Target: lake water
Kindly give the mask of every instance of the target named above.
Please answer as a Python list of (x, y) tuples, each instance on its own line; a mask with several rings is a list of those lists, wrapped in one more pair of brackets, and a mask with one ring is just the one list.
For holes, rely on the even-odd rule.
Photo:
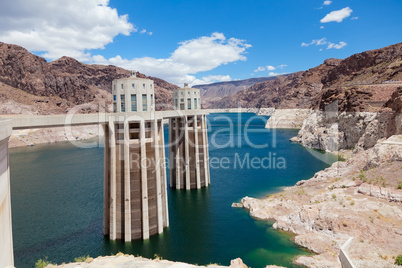
[(269, 193), (278, 191), (281, 187), (293, 185), (299, 180), (311, 178), (316, 171), (326, 168), (328, 164), (337, 160), (334, 155), (314, 151), (290, 142), (289, 139), (297, 134), (297, 130), (268, 130), (264, 128), (266, 117), (256, 117), (255, 114), (244, 113), (240, 114), (213, 114), (208, 116), (211, 185), (207, 188), (189, 191), (168, 189), (170, 227), (164, 229), (164, 234), (153, 236), (148, 240), (126, 243), (119, 241), (110, 241), (102, 235), (103, 197), (103, 147), (85, 149), (76, 147), (69, 143), (62, 143), (10, 149), (12, 209), (15, 263), (16, 267), (33, 267), (36, 260), (46, 257), (52, 262), (59, 263), (73, 261), (74, 257), (89, 255), (93, 257), (121, 252), (152, 258), (156, 254), (166, 259), (201, 264), (217, 263), (228, 266), (231, 259), (239, 257), (249, 266), (259, 268), (271, 264), (293, 267), (291, 263), (295, 256), (309, 253), (293, 244), (292, 237), (288, 234), (274, 230), (271, 223), (252, 219), (247, 212), (242, 209), (230, 207), (233, 202), (239, 202), (243, 196), (262, 197)]

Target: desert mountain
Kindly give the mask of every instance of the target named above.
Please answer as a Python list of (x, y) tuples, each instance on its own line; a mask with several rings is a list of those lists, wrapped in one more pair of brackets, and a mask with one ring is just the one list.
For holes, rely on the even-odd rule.
[[(69, 57), (64, 57), (52, 62), (48, 62), (43, 58), (35, 55), (20, 46), (2, 43), (0, 41), (0, 101), (2, 105), (1, 113), (18, 113), (14, 111), (24, 111), (35, 114), (48, 114), (65, 112), (77, 105), (85, 105), (81, 112), (97, 112), (102, 105), (106, 111), (111, 101), (111, 84), (114, 79), (129, 76), (129, 71), (112, 65), (87, 65)], [(158, 78), (146, 77), (155, 81), (156, 103), (157, 107), (172, 103), (172, 89), (178, 87)], [(138, 77), (146, 78), (144, 74), (137, 73)]]
[[(383, 83), (389, 81), (398, 81), (402, 79), (402, 42), (391, 46), (352, 55), (344, 60), (338, 59), (328, 59), (322, 64), (309, 70), (295, 73), (288, 76), (281, 76), (269, 81), (258, 83), (232, 96), (226, 97), (212, 105), (213, 108), (223, 108), (236, 107), (240, 104), (244, 107), (264, 107), (287, 108), (318, 108), (319, 99), (328, 98), (334, 94), (345, 96), (351, 96), (350, 101), (348, 105), (352, 107), (361, 104), (361, 96), (368, 102), (384, 102), (388, 100), (398, 85), (391, 83)], [(366, 110), (363, 108), (358, 110)]]
[(225, 97), (233, 95), (240, 91), (245, 89), (257, 83), (269, 80), (275, 79), (275, 77), (261, 77), (257, 78), (253, 78), (242, 80), (222, 82), (208, 84), (202, 85), (196, 85), (192, 87), (199, 88), (201, 95), (203, 103), (206, 107), (210, 106), (212, 103), (216, 102)]

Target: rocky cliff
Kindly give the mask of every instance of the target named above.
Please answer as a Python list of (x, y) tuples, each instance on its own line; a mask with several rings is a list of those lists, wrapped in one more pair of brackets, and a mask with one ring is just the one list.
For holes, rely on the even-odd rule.
[(384, 105), (376, 111), (370, 105), (370, 97), (373, 96), (373, 92), (364, 88), (353, 87), (351, 88), (337, 88), (325, 90), (317, 99), (313, 101), (313, 110), (305, 121), (297, 137), (292, 139), (307, 147), (334, 152), (343, 149), (353, 149), (357, 151), (370, 148), (376, 144), (377, 140), (402, 133), (402, 116), (401, 111), (402, 87), (398, 87)]
[[(318, 98), (321, 93), (327, 89), (339, 86), (368, 85), (377, 85), (386, 81), (402, 79), (402, 42), (391, 46), (352, 55), (344, 60), (338, 59), (328, 59), (323, 64), (311, 69), (286, 76), (280, 76), (273, 80), (259, 83), (239, 92), (233, 96), (227, 97), (213, 104), (211, 108), (220, 108), (237, 107), (239, 102), (245, 107), (271, 107), (284, 109), (287, 108), (311, 108), (313, 99)], [(372, 102), (377, 102), (377, 97), (381, 97), (381, 93), (370, 96)]]
[[(34, 55), (20, 46), (2, 43), (0, 41), (0, 83), (2, 83), (3, 95), (7, 94), (5, 90), (10, 91), (14, 89), (19, 89), (31, 95), (32, 105), (37, 101), (42, 101), (49, 104), (50, 99), (57, 99), (57, 107), (61, 107), (61, 109), (48, 105), (35, 112), (39, 114), (44, 114), (66, 112), (76, 105), (92, 103), (101, 103), (106, 110), (111, 102), (111, 85), (113, 80), (119, 78), (129, 76), (129, 71), (110, 65), (106, 66), (102, 65), (90, 65), (84, 64), (72, 58), (64, 57), (52, 62), (47, 62), (44, 58)], [(178, 87), (158, 78), (150, 77), (137, 73), (138, 76), (154, 80), (156, 95), (156, 106), (162, 108), (172, 102), (172, 89)], [(11, 94), (7, 100), (20, 103), (22, 100)], [(90, 108), (81, 112), (96, 112), (99, 110)], [(28, 98), (29, 95), (24, 96)]]
[[(31, 115), (64, 114), (73, 111), (80, 113), (110, 112), (112, 99), (111, 93), (112, 81), (117, 78), (129, 76), (129, 71), (110, 65), (90, 65), (84, 64), (72, 58), (64, 57), (52, 62), (48, 62), (43, 58), (36, 56), (19, 46), (0, 42), (0, 115), (18, 115), (22, 114)], [(74, 137), (67, 137), (63, 128), (55, 128), (43, 130), (14, 131), (9, 143), (11, 147), (50, 142), (91, 138), (103, 134), (96, 125), (92, 127), (74, 127)], [(172, 103), (172, 92), (177, 86), (155, 77), (148, 77), (137, 72), (137, 76), (154, 80), (156, 109), (161, 110), (171, 109)]]
[(261, 82), (275, 79), (275, 77), (261, 77), (257, 78), (252, 78), (248, 79), (231, 81), (214, 83), (210, 84), (202, 85), (196, 85), (192, 87), (199, 88), (203, 102), (204, 106), (208, 108), (214, 103), (220, 100), (225, 97), (233, 95), (240, 91), (245, 89), (257, 83)]
[(402, 157), (402, 136), (393, 136), (386, 140), (382, 139), (372, 148), (347, 157), (347, 162), (337, 162), (327, 169), (316, 173), (313, 178), (299, 182), (294, 186), (263, 199), (257, 199), (246, 197), (242, 200), (243, 207), (249, 210), (253, 217), (264, 220), (275, 220), (273, 228), (292, 232), (296, 234), (295, 240), (296, 244), (303, 246), (318, 254), (314, 256), (301, 256), (297, 258), (296, 263), (312, 267), (340, 267), (338, 260), (339, 249), (348, 238), (354, 237), (348, 253), (356, 267), (398, 267), (393, 265), (394, 259), (400, 252), (402, 240), (402, 193), (400, 180)]

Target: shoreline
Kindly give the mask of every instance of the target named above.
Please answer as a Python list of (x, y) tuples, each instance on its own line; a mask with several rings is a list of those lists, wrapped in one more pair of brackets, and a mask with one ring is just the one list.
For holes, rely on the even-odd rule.
[[(256, 198), (244, 197), (241, 203), (242, 207), (247, 210), (251, 217), (258, 220), (273, 221), (273, 228), (292, 233), (295, 237), (294, 243), (316, 254), (312, 256), (298, 256), (293, 263), (309, 267), (341, 267), (338, 257), (341, 247), (350, 237), (354, 237), (349, 253), (353, 263), (359, 267), (372, 267), (373, 262), (378, 267), (399, 267), (393, 265), (393, 258), (400, 254), (398, 250), (402, 240), (402, 192), (395, 184), (395, 178), (386, 175), (383, 170), (388, 168), (392, 170), (400, 168), (399, 164), (402, 159), (402, 136), (391, 136), (388, 140), (379, 141), (375, 147), (353, 155), (345, 162), (335, 162), (330, 167), (318, 172), (311, 179), (298, 181), (294, 186), (286, 187), (281, 191), (264, 198)], [(383, 181), (375, 182), (366, 181), (373, 178), (380, 173)], [(360, 172), (368, 166), (366, 173)], [(359, 174), (365, 174), (366, 178)]]

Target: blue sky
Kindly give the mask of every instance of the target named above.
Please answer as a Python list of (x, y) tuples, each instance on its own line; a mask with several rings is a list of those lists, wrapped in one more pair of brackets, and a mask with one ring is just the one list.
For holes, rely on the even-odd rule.
[(38, 55), (43, 56), (50, 61), (66, 55), (87, 63), (112, 64), (162, 78), (179, 85), (185, 82), (195, 84), (267, 76), (304, 70), (317, 66), (328, 58), (345, 58), (355, 53), (378, 48), (397, 43), (402, 41), (402, 0), (335, 0), (329, 1), (319, 0), (268, 0), (262, 1), (214, 0), (195, 1), (127, 0), (14, 0), (0, 3), (0, 41), (21, 45)]

